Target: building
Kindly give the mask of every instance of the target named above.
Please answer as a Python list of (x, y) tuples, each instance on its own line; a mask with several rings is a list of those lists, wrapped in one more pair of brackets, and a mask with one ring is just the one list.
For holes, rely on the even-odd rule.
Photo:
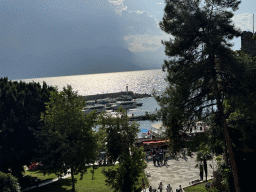
[(252, 39), (253, 35), (253, 33), (252, 32), (244, 31), (243, 31), (241, 35), (241, 50), (245, 53), (252, 56), (256, 56), (256, 41)]

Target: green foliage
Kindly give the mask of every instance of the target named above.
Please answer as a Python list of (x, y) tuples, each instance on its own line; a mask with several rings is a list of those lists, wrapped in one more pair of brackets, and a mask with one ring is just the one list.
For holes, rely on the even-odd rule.
[(206, 144), (205, 143), (201, 143), (199, 149), (198, 154), (197, 152), (196, 162), (198, 162), (198, 164), (196, 164), (195, 168), (197, 168), (200, 164), (200, 169), (203, 169), (205, 172), (206, 180), (207, 182), (207, 176), (208, 172), (207, 167), (207, 162), (208, 160), (212, 160), (212, 158), (213, 158), (210, 150)]
[[(178, 151), (181, 145), (179, 131), (184, 132), (183, 128), (185, 123), (192, 123), (199, 120), (206, 119), (212, 114), (222, 111), (222, 104), (224, 96), (232, 94), (240, 90), (241, 84), (240, 80), (242, 75), (240, 73), (243, 69), (230, 48), (232, 46), (228, 41), (236, 37), (240, 36), (240, 31), (234, 28), (232, 21), (233, 14), (230, 10), (237, 10), (240, 2), (235, 0), (231, 3), (228, 1), (193, 1), (171, 0), (166, 2), (165, 13), (163, 20), (160, 24), (161, 29), (167, 33), (173, 35), (174, 39), (162, 42), (165, 46), (165, 53), (170, 59), (164, 62), (163, 70), (168, 72), (167, 79), (169, 85), (164, 93), (160, 96), (154, 95), (161, 108), (159, 115), (161, 114), (163, 124), (168, 127), (167, 134), (171, 141), (172, 150)], [(213, 109), (213, 105), (217, 107), (217, 111)], [(220, 125), (222, 129), (222, 121)]]
[(216, 157), (217, 165), (217, 171), (215, 171), (214, 176), (214, 177), (213, 181), (211, 185), (211, 189), (214, 188), (216, 188), (216, 190), (225, 191), (228, 189), (228, 180), (230, 176), (230, 167), (228, 168), (226, 168), (223, 158), (223, 155), (220, 155)]
[(139, 126), (136, 122), (130, 123), (126, 111), (120, 108), (118, 112), (121, 116), (121, 118), (117, 117), (116, 118), (106, 115), (106, 113), (102, 113), (99, 117), (98, 123), (100, 126), (99, 130), (102, 134), (106, 133), (103, 141), (101, 142), (106, 143), (107, 156), (110, 156), (114, 163), (117, 159), (121, 166), (117, 169), (102, 170), (104, 174), (107, 178), (107, 185), (111, 185), (115, 191), (141, 191), (141, 186), (139, 189), (136, 185), (138, 179), (142, 173), (144, 168), (146, 168), (146, 163), (144, 162), (145, 154), (142, 148), (139, 149), (134, 147), (135, 142), (137, 134), (139, 131)]
[(210, 187), (209, 192), (219, 192), (219, 190), (215, 187), (211, 188)]
[[(185, 188), (184, 189), (185, 192), (207, 192), (207, 188), (206, 190), (205, 185), (206, 184), (204, 181), (203, 183), (197, 184), (196, 185)], [(211, 180), (210, 180), (207, 182), (211, 182)]]
[(132, 155), (125, 153), (121, 155), (123, 155), (122, 162), (117, 170), (111, 169), (107, 170), (109, 171), (103, 170), (103, 174), (107, 177), (106, 181), (107, 185), (111, 185), (115, 192), (121, 191), (124, 192), (130, 192), (141, 191), (142, 189), (140, 185), (139, 188), (136, 184), (139, 180), (140, 176), (143, 172), (143, 169), (145, 169), (147, 165), (144, 159), (145, 155), (142, 147), (140, 148), (131, 147), (131, 151)]
[[(208, 0), (197, 1), (191, 0), (186, 1), (180, 0), (167, 0), (165, 8), (165, 14), (160, 26), (163, 31), (175, 37), (169, 41), (161, 41), (165, 46), (165, 54), (169, 56), (169, 60), (164, 62), (163, 71), (167, 71), (167, 75), (166, 79), (169, 85), (164, 93), (159, 96), (154, 95), (156, 99), (161, 107), (160, 113), (162, 117), (163, 124), (167, 126), (169, 138), (177, 136), (179, 131), (184, 132), (185, 124), (192, 124), (196, 121), (203, 120), (203, 121), (212, 116), (215, 121), (217, 128), (213, 127), (208, 136), (209, 140), (208, 144), (211, 151), (217, 154), (223, 152), (223, 141), (226, 141), (230, 156), (233, 156), (233, 152), (232, 147), (236, 147), (240, 144), (236, 136), (239, 132), (226, 125), (226, 120), (232, 112), (232, 105), (228, 105), (225, 112), (223, 104), (229, 98), (236, 97), (242, 104), (245, 93), (253, 94), (255, 89), (254, 81), (247, 83), (246, 78), (251, 61), (246, 66), (243, 60), (238, 58), (240, 53), (235, 52), (231, 50), (232, 45), (229, 41), (236, 37), (241, 36), (241, 31), (235, 28), (232, 23), (233, 11), (237, 10), (241, 1), (233, 0), (212, 1)], [(232, 167), (237, 175), (234, 158), (232, 157)], [(178, 150), (179, 142), (171, 140)], [(236, 176), (236, 188), (240, 187)], [(253, 131), (247, 128), (243, 133), (248, 133), (248, 130)], [(236, 117), (237, 113), (232, 115)], [(173, 116), (176, 121), (172, 120)], [(241, 107), (245, 110), (247, 108)]]
[(22, 172), (24, 172), (23, 165), (28, 165), (37, 157), (40, 143), (35, 136), (36, 133), (39, 129), (40, 123), (39, 123), (41, 112), (45, 112), (45, 102), (49, 102), (50, 92), (56, 90), (55, 88), (47, 86), (44, 81), (42, 86), (38, 83), (33, 82), (29, 83), (12, 81), (8, 81), (8, 78), (0, 78), (0, 147), (0, 170), (7, 173), (10, 167), (12, 170), (12, 174), (19, 179), (22, 177)]
[(129, 147), (132, 146), (136, 139), (137, 135), (139, 131), (139, 125), (135, 122), (130, 123), (127, 115), (125, 110), (122, 109), (116, 113), (121, 113), (121, 118), (117, 117), (115, 118), (110, 116), (105, 113), (103, 113), (99, 116), (98, 123), (100, 125), (99, 132), (101, 135), (101, 146), (106, 143), (105, 148), (107, 152), (107, 156), (111, 157), (114, 163), (115, 161), (116, 163), (117, 159), (122, 159), (121, 153), (122, 154), (129, 151)]
[[(98, 153), (97, 148), (97, 137), (92, 129), (95, 125), (97, 116), (95, 112), (89, 114), (84, 117), (82, 110), (85, 105), (85, 101), (82, 97), (77, 95), (77, 92), (73, 92), (71, 86), (67, 86), (67, 88), (64, 87), (60, 93), (54, 92), (51, 93), (50, 101), (46, 105), (46, 112), (42, 114), (41, 118), (44, 125), (41, 130), (39, 137), (42, 143), (41, 153), (45, 171), (53, 169), (57, 174), (57, 172), (66, 174), (69, 169), (71, 169), (71, 176), (75, 175), (79, 173), (82, 179), (84, 173), (87, 172), (87, 168), (84, 164), (94, 163), (97, 158)], [(74, 180), (72, 179), (73, 192), (74, 190)]]
[(10, 173), (6, 174), (2, 172), (0, 172), (0, 191), (3, 192), (20, 192), (20, 187), (18, 181), (18, 179), (11, 175), (13, 174)]

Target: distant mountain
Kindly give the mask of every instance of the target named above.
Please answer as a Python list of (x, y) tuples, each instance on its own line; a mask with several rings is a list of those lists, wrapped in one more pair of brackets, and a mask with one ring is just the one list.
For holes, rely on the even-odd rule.
[(34, 55), (27, 55), (19, 58), (4, 60), (1, 62), (6, 63), (6, 67), (2, 66), (2, 69), (0, 73), (0, 77), (6, 77), (6, 76), (10, 79), (21, 79), (36, 78), (60, 76), (78, 75), (87, 74), (104, 73), (115, 72), (132, 71), (152, 69), (159, 69), (162, 67), (164, 59), (164, 46), (154, 52), (146, 52), (134, 53), (125, 48), (119, 47), (102, 46), (100, 47), (89, 48), (74, 50), (71, 52), (60, 52), (48, 53), (44, 55), (39, 57)]
[[(59, 52), (48, 54), (38, 58), (31, 56), (24, 57), (20, 60), (16, 61), (16, 63), (11, 65), (17, 70), (10, 75), (12, 79), (36, 78), (47, 77), (62, 76), (75, 75), (87, 74), (104, 73), (112, 72), (133, 71), (142, 70), (146, 69), (135, 64), (134, 59), (133, 53), (127, 49), (116, 47), (94, 47), (96, 48), (73, 50), (75, 51), (64, 53), (66, 52)], [(26, 63), (26, 65), (21, 66), (21, 63)], [(17, 67), (14, 66), (17, 65)], [(23, 68), (23, 70), (20, 69)]]

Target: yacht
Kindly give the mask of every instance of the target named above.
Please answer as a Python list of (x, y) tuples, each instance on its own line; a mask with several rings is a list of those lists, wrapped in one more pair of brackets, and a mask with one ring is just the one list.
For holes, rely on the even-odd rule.
[(122, 102), (117, 102), (113, 105), (110, 107), (115, 110), (119, 109), (119, 108), (121, 105), (123, 109), (128, 109), (137, 108), (136, 102), (130, 102), (132, 101), (124, 102), (126, 101)]
[(88, 100), (90, 101), (86, 101), (86, 105), (88, 106), (89, 105), (93, 105), (97, 103), (93, 100)]
[(102, 111), (106, 111), (107, 110), (104, 105), (99, 105), (95, 106), (92, 106), (87, 108), (83, 110), (82, 110), (85, 114), (89, 114), (91, 112), (95, 109), (96, 110), (98, 114), (102, 112)]

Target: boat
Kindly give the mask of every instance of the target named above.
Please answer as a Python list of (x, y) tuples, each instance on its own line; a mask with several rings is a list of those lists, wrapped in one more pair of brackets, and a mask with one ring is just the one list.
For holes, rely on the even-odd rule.
[(93, 100), (88, 100), (90, 101), (86, 101), (86, 105), (88, 106), (89, 105), (94, 105), (96, 102)]
[(117, 101), (115, 99), (111, 98), (107, 98), (105, 99), (98, 99), (97, 102), (99, 104), (107, 104), (114, 103)]
[(136, 102), (137, 106), (142, 106), (143, 103), (137, 103)]
[(129, 102), (125, 101), (123, 102), (116, 102), (116, 104), (111, 105), (111, 108), (115, 110), (119, 109), (120, 105), (123, 109), (128, 109), (137, 108), (136, 102), (127, 101)]
[(124, 95), (123, 96), (123, 101), (130, 101), (134, 99), (130, 96), (128, 95), (126, 95), (128, 96)]
[(102, 111), (106, 111), (107, 110), (104, 105), (95, 105), (97, 106), (92, 106), (87, 108), (83, 110), (82, 111), (86, 114), (88, 114), (94, 110), (96, 110), (98, 114), (102, 112)]

